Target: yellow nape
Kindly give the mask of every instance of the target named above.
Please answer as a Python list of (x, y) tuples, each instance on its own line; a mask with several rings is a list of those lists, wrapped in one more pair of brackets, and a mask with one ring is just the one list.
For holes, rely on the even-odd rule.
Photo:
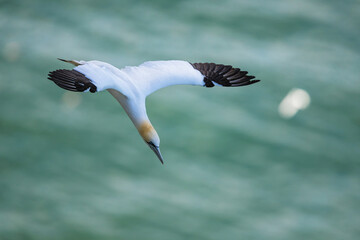
[(145, 121), (139, 125), (138, 130), (139, 133), (146, 142), (150, 142), (153, 135), (155, 131), (155, 130), (152, 125), (149, 121)]

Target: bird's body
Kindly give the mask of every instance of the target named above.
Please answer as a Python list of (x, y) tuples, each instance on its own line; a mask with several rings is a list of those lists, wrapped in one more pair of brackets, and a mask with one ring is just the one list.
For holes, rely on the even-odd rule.
[(54, 71), (49, 73), (49, 79), (53, 81), (59, 86), (67, 90), (79, 92), (97, 92), (105, 90), (109, 91), (112, 96), (114, 96), (124, 109), (142, 137), (163, 163), (163, 160), (159, 150), (160, 140), (146, 113), (145, 100), (147, 96), (159, 89), (173, 85), (194, 85), (212, 87), (216, 85), (227, 86), (231, 87), (248, 85), (257, 82), (258, 80), (251, 81), (254, 77), (248, 76), (246, 71), (241, 71), (237, 68), (232, 68), (231, 66), (219, 65), (212, 63), (198, 63), (192, 64), (186, 61), (149, 61), (135, 67), (127, 67), (119, 69), (107, 63), (99, 61), (87, 61), (65, 60), (60, 60), (71, 63), (76, 66), (73, 70), (67, 70), (63, 69)]

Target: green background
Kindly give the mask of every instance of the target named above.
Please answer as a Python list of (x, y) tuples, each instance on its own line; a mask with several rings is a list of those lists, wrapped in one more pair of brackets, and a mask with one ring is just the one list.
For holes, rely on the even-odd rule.
[[(203, 0), (189, 1), (46, 1), (33, 0), (29, 1), (0, 1), (0, 239), (173, 239), (285, 239), (360, 239), (360, 29), (360, 2), (356, 1), (307, 0), (303, 1), (238, 1), (234, 0), (214, 1)], [(206, 88), (187, 86), (176, 86), (162, 89), (148, 98), (147, 103), (150, 118), (161, 138), (161, 148), (165, 161), (163, 166), (150, 149), (145, 145), (119, 104), (106, 92), (91, 94), (67, 93), (46, 79), (48, 71), (71, 67), (55, 58), (106, 61), (118, 67), (140, 64), (145, 61), (179, 59), (194, 62), (212, 62), (230, 64), (248, 71), (262, 81), (254, 85), (240, 88)], [(311, 105), (290, 119), (283, 119), (278, 112), (278, 105), (292, 88), (303, 88), (311, 97)]]

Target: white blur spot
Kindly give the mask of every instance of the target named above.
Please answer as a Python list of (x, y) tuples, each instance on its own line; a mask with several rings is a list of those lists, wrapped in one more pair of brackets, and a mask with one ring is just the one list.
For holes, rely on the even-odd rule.
[(13, 62), (17, 60), (20, 54), (20, 45), (16, 42), (9, 42), (5, 44), (3, 51), (3, 55), (5, 59), (9, 62)]
[(62, 99), (63, 107), (67, 110), (72, 110), (76, 108), (80, 103), (81, 101), (81, 97), (79, 93), (75, 93), (67, 91), (63, 94)]
[(297, 113), (299, 110), (303, 110), (307, 108), (309, 105), (311, 101), (310, 95), (304, 90), (302, 89), (294, 88), (286, 95), (279, 105), (278, 110), (279, 114), (284, 118), (288, 119), (294, 117)]

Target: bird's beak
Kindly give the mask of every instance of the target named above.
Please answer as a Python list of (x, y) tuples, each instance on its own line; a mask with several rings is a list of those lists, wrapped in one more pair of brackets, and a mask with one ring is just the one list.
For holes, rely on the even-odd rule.
[(152, 142), (147, 142), (147, 143), (149, 146), (157, 156), (162, 164), (164, 164), (162, 155), (161, 154), (159, 147), (154, 145)]

